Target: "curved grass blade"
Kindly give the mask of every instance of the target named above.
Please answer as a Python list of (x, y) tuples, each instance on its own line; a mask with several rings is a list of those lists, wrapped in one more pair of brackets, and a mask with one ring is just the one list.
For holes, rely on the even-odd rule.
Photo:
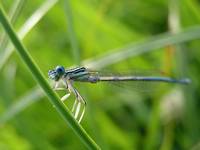
[(36, 102), (41, 99), (44, 95), (41, 89), (37, 87), (34, 87), (36, 88), (32, 89), (22, 97), (21, 98), (17, 100), (17, 102), (11, 105), (0, 118), (0, 125), (4, 124), (8, 121), (10, 120), (25, 109), (26, 108), (35, 102)]
[(39, 84), (42, 88), (48, 97), (53, 106), (54, 106), (59, 113), (72, 129), (84, 144), (90, 149), (100, 149), (99, 147), (94, 141), (78, 123), (73, 117), (70, 112), (60, 100), (58, 96), (52, 89), (46, 80), (44, 76), (41, 72), (38, 67), (35, 63), (30, 55), (20, 41), (16, 35), (4, 12), (2, 8), (0, 8), (0, 21), (4, 29), (15, 46), (18, 53), (21, 57), (21, 58), (28, 67), (35, 79)]
[(119, 62), (128, 58), (137, 56), (145, 53), (154, 51), (158, 49), (169, 45), (181, 43), (200, 38), (200, 27), (198, 26), (196, 27), (188, 28), (188, 29), (176, 34), (172, 34), (170, 33), (158, 35), (150, 39), (140, 43), (136, 44), (131, 44), (123, 48), (113, 50), (97, 58), (95, 58), (83, 61), (84, 66), (86, 66), (89, 68), (99, 69), (115, 63)]
[[(59, 0), (46, 0), (32, 15), (29, 19), (25, 22), (17, 33), (17, 34), (21, 40), (31, 31), (34, 27), (44, 16), (58, 1)], [(5, 64), (8, 59), (11, 55), (14, 50), (14, 48), (12, 44), (8, 44), (8, 45), (5, 49), (0, 55), (0, 71)]]
[[(10, 21), (13, 25), (15, 23), (18, 17), (21, 12), (26, 0), (16, 0), (13, 4), (10, 10), (9, 15)], [(2, 37), (0, 43), (0, 49), (4, 50), (7, 45), (9, 40), (8, 39), (5, 33), (2, 35)]]

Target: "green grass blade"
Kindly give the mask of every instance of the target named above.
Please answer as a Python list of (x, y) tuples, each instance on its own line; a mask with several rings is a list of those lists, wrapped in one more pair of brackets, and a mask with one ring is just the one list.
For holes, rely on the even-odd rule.
[(190, 1), (192, 0), (185, 0), (182, 2), (186, 4), (183, 4), (187, 7), (188, 11), (186, 12), (192, 13), (190, 15), (194, 17), (192, 18), (196, 20), (195, 21), (199, 22), (200, 21), (199, 10), (200, 7), (199, 6), (198, 1), (194, 0)]
[(75, 32), (74, 27), (73, 21), (73, 17), (71, 8), (70, 1), (66, 0), (64, 0), (64, 7), (66, 15), (67, 25), (69, 36), (72, 48), (73, 57), (75, 61), (76, 64), (79, 65), (80, 65), (80, 51), (79, 46)]
[(17, 102), (10, 106), (3, 114), (2, 116), (1, 114), (0, 121), (0, 125), (4, 124), (8, 121), (10, 120), (25, 109), (26, 108), (35, 102), (36, 102), (41, 99), (44, 95), (40, 88), (36, 87), (33, 89), (32, 89), (18, 100), (17, 101)]
[(52, 104), (60, 114), (63, 118), (73, 130), (76, 134), (87, 147), (91, 149), (100, 149), (96, 143), (93, 140), (86, 132), (78, 123), (73, 117), (70, 112), (63, 104), (57, 95), (52, 89), (33, 60), (30, 55), (20, 41), (16, 35), (12, 27), (8, 21), (4, 12), (2, 8), (0, 10), (0, 21), (4, 29), (8, 35), (10, 39), (15, 46), (17, 51), (21, 57), (22, 61), (23, 60), (30, 70), (32, 74), (36, 80), (45, 92), (49, 99)]
[(14, 5), (13, 3), (13, 6), (10, 11), (9, 15), (11, 20), (10, 19), (11, 23), (15, 23), (24, 6), (26, 2), (26, 0), (16, 0), (15, 3)]
[(193, 27), (186, 30), (182, 32), (175, 34), (168, 34), (160, 35), (153, 37), (153, 38), (138, 44), (130, 44), (129, 46), (119, 49), (109, 52), (98, 58), (96, 58), (89, 60), (84, 61), (83, 64), (89, 68), (92, 68), (99, 69), (118, 62), (126, 59), (132, 57), (136, 56), (149, 52), (157, 50), (160, 48), (170, 45), (181, 43), (200, 38), (200, 28), (198, 25), (197, 27)]
[[(13, 25), (15, 23), (24, 5), (26, 0), (16, 0), (13, 4), (13, 5), (10, 10), (9, 15), (10, 21)], [(0, 49), (4, 50), (7, 45), (9, 40), (8, 39), (5, 33), (4, 35), (3, 33), (2, 38), (0, 42)]]
[[(47, 0), (41, 5), (42, 6), (38, 8), (29, 18), (23, 25), (17, 33), (18, 37), (21, 39), (23, 39), (30, 31), (43, 17), (58, 1), (59, 0)], [(4, 66), (8, 59), (11, 55), (14, 50), (14, 48), (12, 44), (9, 44), (5, 49), (5, 50), (0, 53), (0, 70), (1, 70), (3, 66)]]

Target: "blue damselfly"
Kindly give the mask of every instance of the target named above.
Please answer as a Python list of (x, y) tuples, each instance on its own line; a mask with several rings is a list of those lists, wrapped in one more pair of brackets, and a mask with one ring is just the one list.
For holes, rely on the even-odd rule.
[[(131, 82), (142, 82), (140, 81), (147, 82), (162, 82), (171, 83), (184, 84), (188, 84), (190, 83), (190, 79), (186, 78), (181, 79), (177, 79), (168, 77), (156, 76), (144, 76), (124, 75), (114, 75), (116, 74), (110, 75), (105, 75), (97, 71), (92, 71), (84, 67), (78, 67), (70, 69), (66, 69), (62, 66), (58, 66), (54, 69), (49, 71), (48, 74), (50, 79), (55, 81), (55, 84), (54, 89), (57, 90), (65, 90), (69, 91), (69, 93), (65, 95), (61, 98), (61, 102), (67, 99), (70, 95), (70, 93), (74, 94), (76, 98), (72, 108), (72, 112), (75, 118), (80, 123), (84, 115), (85, 111), (86, 102), (73, 85), (73, 82), (77, 81), (82, 82), (96, 83), (101, 82), (106, 82), (110, 81), (115, 82), (121, 81), (120, 82), (126, 81)], [(62, 82), (63, 86), (64, 87), (59, 86), (60, 81)], [(83, 107), (82, 111), (80, 114), (81, 104)]]

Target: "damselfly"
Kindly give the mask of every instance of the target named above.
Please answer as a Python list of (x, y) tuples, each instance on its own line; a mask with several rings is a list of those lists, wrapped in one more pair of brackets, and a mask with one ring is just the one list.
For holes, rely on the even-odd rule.
[[(162, 82), (173, 83), (184, 84), (188, 84), (190, 83), (190, 79), (186, 78), (181, 79), (177, 79), (168, 77), (156, 76), (144, 76), (124, 75), (110, 75), (108, 76), (101, 73), (97, 71), (92, 71), (83, 67), (79, 67), (70, 69), (66, 69), (62, 66), (58, 66), (54, 69), (48, 72), (49, 78), (55, 81), (54, 91), (55, 90), (66, 90), (70, 93), (68, 93), (61, 98), (61, 101), (65, 101), (70, 95), (72, 93), (74, 94), (76, 98), (71, 111), (72, 111), (73, 114), (75, 119), (80, 123), (84, 115), (85, 111), (86, 102), (73, 85), (73, 81), (86, 82), (94, 83), (110, 81), (115, 82), (119, 81), (124, 82), (122, 81), (135, 82), (142, 82), (140, 81), (147, 82)], [(59, 87), (60, 80), (63, 85), (63, 87)], [(83, 107), (82, 112), (80, 112), (81, 107)]]

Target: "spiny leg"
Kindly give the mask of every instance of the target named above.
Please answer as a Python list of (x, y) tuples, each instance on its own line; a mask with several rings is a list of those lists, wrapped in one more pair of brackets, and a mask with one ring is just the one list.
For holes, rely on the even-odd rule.
[[(79, 106), (77, 105), (83, 101), (83, 99), (77, 90), (74, 88), (75, 97), (76, 97), (72, 110), (73, 113), (75, 111), (73, 110), (77, 107)], [(84, 102), (85, 104), (85, 101)]]
[(62, 97), (61, 100), (63, 103), (66, 99), (67, 101), (67, 99), (70, 95), (70, 93), (68, 93)]
[[(58, 87), (59, 83), (57, 82), (56, 81), (54, 88), (52, 88), (56, 91), (62, 91), (67, 90), (67, 86), (64, 84), (65, 87), (61, 87), (61, 88)], [(61, 96), (61, 101), (64, 102), (70, 95), (70, 93), (65, 94), (62, 98)]]
[(79, 112), (81, 107), (81, 102), (78, 102), (78, 103), (74, 117), (75, 117), (76, 120), (78, 117)]
[[(79, 95), (80, 95), (76, 89), (74, 88), (73, 87), (73, 91), (74, 93), (76, 98), (72, 109), (72, 113), (74, 114), (75, 119), (77, 119), (80, 109), (81, 105), (81, 100), (80, 102)], [(74, 111), (75, 109), (75, 113)]]
[(76, 89), (75, 90), (77, 96), (77, 100), (78, 102), (77, 109), (75, 114), (75, 118), (77, 118), (80, 110), (81, 104), (82, 102), (83, 106), (83, 109), (78, 121), (80, 123), (83, 117), (84, 116), (86, 103), (82, 97)]
[(76, 99), (75, 100), (71, 111), (73, 115), (75, 115), (74, 112), (75, 109), (76, 111), (78, 102), (77, 97), (78, 97), (77, 93), (75, 89), (72, 85), (72, 84), (68, 79), (65, 84), (69, 85), (68, 86), (68, 89), (70, 93), (71, 93), (71, 92), (75, 94)]
[[(61, 91), (65, 90), (69, 90), (69, 93), (68, 93), (61, 98), (62, 103), (63, 102), (69, 97), (71, 92), (73, 92), (74, 93), (76, 98), (71, 111), (72, 111), (73, 114), (75, 119), (79, 122), (77, 123), (80, 123), (84, 115), (85, 111), (85, 107), (86, 103), (82, 97), (79, 93), (72, 85), (70, 81), (67, 82), (63, 81), (63, 83), (64, 87), (59, 87), (58, 88), (59, 84), (58, 82), (55, 83), (54, 90), (58, 91), (61, 90)], [(81, 107), (81, 104), (83, 104), (83, 109), (79, 119), (76, 118), (78, 118)]]
[(75, 109), (76, 108), (77, 102), (77, 101), (78, 100), (75, 100), (71, 111), (72, 111), (73, 114)]
[(55, 84), (53, 88), (53, 90), (58, 91), (60, 91), (67, 90), (67, 86), (64, 84), (65, 87), (57, 87), (59, 86), (59, 82), (55, 82)]
[(74, 115), (74, 117), (77, 121), (77, 117), (78, 118), (81, 107), (81, 104), (83, 104), (83, 109), (79, 119), (78, 120), (79, 124), (82, 119), (84, 115), (85, 111), (85, 107), (86, 103), (81, 96), (78, 91), (74, 88), (69, 80), (67, 80), (67, 83), (69, 91), (74, 93), (76, 98), (74, 103), (73, 105), (72, 112)]

